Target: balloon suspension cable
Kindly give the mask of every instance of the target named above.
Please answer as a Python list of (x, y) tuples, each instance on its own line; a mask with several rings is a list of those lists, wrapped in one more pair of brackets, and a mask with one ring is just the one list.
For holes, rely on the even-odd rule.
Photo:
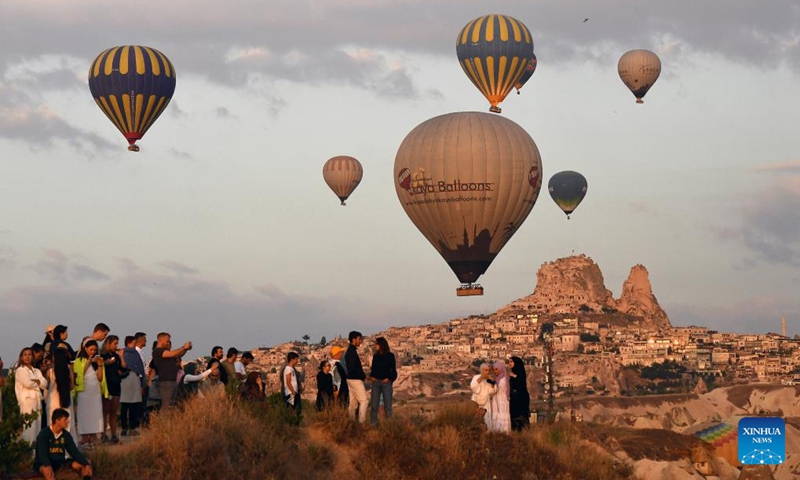
[(141, 151), (140, 150), (139, 146), (132, 144), (127, 147), (128, 151), (135, 152)]
[(490, 107), (489, 111), (493, 113), (501, 113), (501, 108), (493, 105), (493, 106)]

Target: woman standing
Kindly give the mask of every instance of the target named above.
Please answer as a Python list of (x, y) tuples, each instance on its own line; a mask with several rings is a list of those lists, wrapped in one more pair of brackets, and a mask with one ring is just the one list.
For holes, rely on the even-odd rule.
[(102, 400), (104, 424), (109, 426), (111, 436), (110, 441), (104, 433), (103, 436), (103, 441), (109, 441), (115, 444), (120, 442), (117, 436), (117, 422), (121, 393), (122, 375), (126, 373), (124, 362), (117, 350), (119, 345), (119, 338), (115, 335), (109, 335), (103, 343), (101, 357), (103, 359), (105, 380), (107, 386), (108, 396)]
[(491, 368), (489, 364), (484, 363), (480, 365), (480, 373), (474, 376), (471, 381), (470, 386), (473, 393), (472, 399), (477, 405), (479, 414), (490, 431), (492, 430), (492, 422), (493, 418), (492, 411), (492, 398), (496, 396), (497, 390), (496, 384), (491, 378)]
[(510, 371), (509, 375), (510, 379), (510, 412), (512, 429), (516, 431), (520, 431), (530, 425), (530, 397), (527, 389), (526, 370), (520, 357), (512, 356), (509, 363)]
[(49, 354), (52, 358), (53, 366), (48, 373), (48, 377), (50, 388), (48, 392), (46, 401), (47, 409), (47, 418), (51, 418), (54, 410), (61, 407), (70, 413), (67, 431), (74, 432), (75, 418), (72, 407), (72, 396), (71, 392), (74, 387), (73, 367), (72, 363), (75, 359), (75, 353), (72, 347), (67, 343), (68, 333), (67, 327), (63, 325), (57, 325), (53, 331), (53, 340), (50, 346)]
[(74, 364), (74, 368), (76, 376), (75, 389), (77, 396), (77, 422), (78, 432), (81, 436), (81, 444), (86, 448), (93, 448), (97, 435), (104, 433), (103, 408), (102, 400), (108, 396), (104, 365), (102, 357), (98, 355), (97, 341), (89, 339), (85, 341)]
[(48, 383), (40, 371), (32, 366), (33, 358), (33, 353), (31, 348), (23, 348), (20, 353), (15, 372), (15, 391), (17, 399), (19, 405), (20, 413), (25, 414), (38, 413), (37, 417), (29, 427), (25, 428), (22, 435), (22, 439), (28, 442), (35, 442), (42, 425), (42, 410), (41, 406), (42, 398), (42, 390), (47, 388)]
[(333, 403), (333, 377), (331, 373), (332, 367), (329, 361), (323, 360), (320, 364), (317, 376), (317, 388), (316, 407), (318, 411), (321, 411)]
[(397, 377), (395, 354), (391, 353), (387, 340), (383, 337), (379, 337), (375, 339), (376, 345), (376, 353), (373, 355), (370, 374), (368, 380), (372, 382), (371, 389), (371, 424), (377, 424), (378, 420), (378, 414), (382, 397), (385, 414), (387, 419), (391, 417), (393, 413), (392, 407), (393, 383)]
[(510, 393), (508, 376), (506, 373), (505, 364), (498, 360), (494, 365), (495, 380), (497, 388), (497, 393), (492, 399), (492, 431), (509, 433), (511, 428), (509, 401)]

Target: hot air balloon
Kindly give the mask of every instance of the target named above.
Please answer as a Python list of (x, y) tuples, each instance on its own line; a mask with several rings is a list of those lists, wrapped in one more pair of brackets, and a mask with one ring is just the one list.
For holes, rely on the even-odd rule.
[(463, 285), (456, 291), (459, 296), (483, 294), (483, 288), (474, 284), (487, 269), (503, 247), (524, 222), (538, 198), (542, 180), (542, 168), (539, 150), (529, 134), (519, 125), (503, 117), (477, 112), (459, 112), (434, 117), (415, 127), (405, 138), (398, 149), (394, 166), (396, 192), (403, 208), (411, 220), (445, 260)]
[(345, 201), (352, 193), (359, 184), (363, 175), (363, 170), (362, 166), (358, 160), (349, 156), (335, 156), (327, 161), (323, 167), (323, 176), (326, 183), (337, 196), (340, 199), (342, 207), (346, 205)]
[(551, 196), (555, 203), (559, 206), (569, 219), (571, 214), (578, 206), (586, 195), (588, 186), (585, 177), (580, 173), (573, 171), (562, 171), (552, 176), (548, 184), (548, 189)]
[(164, 54), (150, 47), (125, 45), (114, 47), (106, 50), (96, 57), (89, 70), (88, 80), (91, 93), (100, 108), (128, 141), (130, 151), (140, 151), (135, 141), (140, 140), (171, 101), (176, 85), (176, 73), (172, 64)]
[(520, 90), (527, 82), (531, 77), (535, 71), (537, 66), (537, 59), (534, 53), (532, 58), (529, 62), (527, 67), (515, 85), (516, 91), (517, 89), (517, 94), (520, 94)]
[(618, 72), (621, 79), (625, 85), (629, 88), (636, 98), (636, 103), (643, 103), (642, 99), (658, 78), (661, 71), (661, 63), (659, 57), (653, 52), (646, 50), (631, 50), (622, 55), (618, 63)]
[(458, 59), (464, 72), (491, 104), (490, 112), (500, 113), (501, 109), (497, 106), (507, 95), (516, 84), (533, 58), (534, 44), (530, 31), (523, 23), (509, 16), (492, 14), (476, 18), (463, 27), (457, 37), (456, 48)]

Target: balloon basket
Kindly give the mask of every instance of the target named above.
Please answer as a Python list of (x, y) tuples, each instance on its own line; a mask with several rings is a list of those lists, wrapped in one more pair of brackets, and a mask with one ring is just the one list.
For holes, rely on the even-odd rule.
[(489, 110), (490, 112), (495, 113), (501, 113), (501, 108), (497, 106), (491, 106)]
[(642, 104), (644, 103), (642, 99), (641, 98), (637, 98), (636, 103), (638, 104)]
[(483, 295), (483, 287), (479, 285), (467, 284), (469, 285), (463, 285), (455, 290), (458, 297), (465, 296), (478, 296)]
[(128, 151), (134, 152), (138, 152), (140, 149), (137, 145), (133, 144), (134, 145), (130, 145), (127, 147)]

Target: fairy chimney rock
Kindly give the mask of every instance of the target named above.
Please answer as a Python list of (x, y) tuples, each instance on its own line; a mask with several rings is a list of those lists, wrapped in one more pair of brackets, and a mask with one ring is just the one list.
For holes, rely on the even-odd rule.
[(643, 317), (646, 321), (651, 322), (657, 325), (669, 327), (670, 323), (666, 314), (660, 306), (656, 298), (653, 294), (648, 271), (643, 265), (637, 264), (631, 270), (627, 279), (623, 284), (620, 298), (617, 303), (617, 307), (620, 312)]

